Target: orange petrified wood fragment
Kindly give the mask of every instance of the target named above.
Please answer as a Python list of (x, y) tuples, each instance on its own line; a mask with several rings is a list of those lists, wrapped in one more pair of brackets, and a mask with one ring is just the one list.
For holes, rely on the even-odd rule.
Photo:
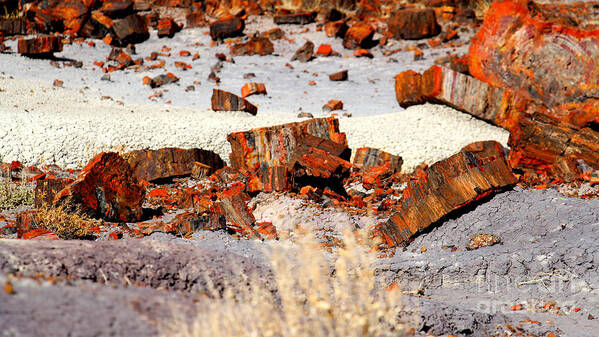
[(492, 4), (479, 31), (472, 40), (469, 52), (469, 65), (471, 74), (478, 79), (488, 83), (495, 87), (506, 88), (518, 93), (531, 100), (537, 101), (550, 109), (547, 114), (557, 119), (582, 127), (599, 122), (599, 63), (595, 62), (599, 54), (599, 30), (584, 30), (577, 27), (563, 25), (565, 20), (560, 20), (558, 15), (548, 12), (556, 10), (551, 7), (538, 7), (533, 3), (522, 1), (497, 1)]
[(396, 211), (387, 222), (379, 225), (378, 230), (387, 244), (394, 245), (399, 245), (410, 239), (416, 234), (438, 221), (448, 214), (493, 192), (517, 182), (505, 158), (504, 150), (500, 144), (494, 141), (486, 141), (471, 144), (467, 146), (460, 152), (448, 158), (431, 165), (419, 180), (412, 181), (404, 191), (401, 203), (397, 206)]

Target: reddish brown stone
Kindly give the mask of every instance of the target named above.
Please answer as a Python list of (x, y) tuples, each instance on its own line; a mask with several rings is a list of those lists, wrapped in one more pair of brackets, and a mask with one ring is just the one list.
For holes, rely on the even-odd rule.
[(328, 44), (320, 44), (316, 52), (317, 55), (322, 56), (330, 56), (333, 52), (333, 51), (330, 45)]
[[(155, 88), (163, 86), (163, 85), (173, 83), (179, 81), (179, 78), (175, 76), (175, 75), (171, 73), (166, 73), (168, 74), (162, 74), (150, 79), (149, 78), (148, 84), (149, 84), (151, 88)], [(146, 82), (144, 79), (144, 83)]]
[(202, 179), (206, 178), (212, 174), (216, 169), (209, 165), (198, 162), (196, 162), (193, 164), (191, 176), (196, 179)]
[(244, 111), (249, 113), (253, 115), (257, 115), (257, 107), (252, 104), (247, 100), (229, 92), (217, 89), (213, 89), (213, 94), (211, 100), (212, 110), (217, 111)]
[(279, 28), (273, 28), (261, 34), (262, 36), (267, 38), (271, 40), (277, 40), (281, 39), (285, 37), (285, 33)]
[(123, 66), (124, 67), (126, 67), (134, 65), (134, 62), (131, 56), (123, 51), (121, 48), (112, 48), (111, 52), (107, 58), (107, 61), (114, 61)]
[(232, 37), (241, 36), (243, 35), (243, 31), (245, 27), (245, 23), (241, 18), (234, 17), (218, 20), (210, 24), (210, 33), (211, 37), (214, 41)]
[(272, 54), (274, 51), (274, 45), (268, 38), (264, 37), (260, 37), (254, 36), (248, 41), (244, 43), (239, 43), (231, 46), (230, 51), (232, 55), (236, 56), (245, 55), (249, 56), (254, 55), (258, 55), (263, 56)]
[(342, 110), (343, 108), (343, 102), (340, 100), (330, 100), (329, 102), (324, 105), (322, 109), (327, 112), (338, 110)]
[(65, 29), (72, 34), (77, 34), (87, 19), (89, 15), (91, 7), (91, 1), (71, 0), (62, 0), (51, 4), (47, 8), (52, 15), (59, 18), (63, 21)]
[(344, 38), (349, 28), (345, 21), (336, 21), (334, 22), (329, 22), (325, 24), (325, 34), (329, 37), (335, 37)]
[(329, 75), (329, 79), (332, 81), (346, 81), (348, 78), (348, 70), (345, 70)]
[(37, 181), (36, 186), (34, 190), (34, 205), (36, 208), (40, 208), (45, 205), (52, 205), (55, 195), (62, 190), (69, 184), (73, 182), (73, 179), (51, 178), (43, 179)]
[(437, 22), (434, 9), (404, 9), (392, 12), (388, 20), (388, 29), (394, 39), (420, 39), (432, 37), (438, 35), (441, 31), (441, 29)]
[(197, 162), (208, 166), (214, 171), (223, 167), (224, 163), (217, 153), (196, 148), (189, 149), (171, 148), (162, 148), (157, 150), (137, 150), (126, 153), (122, 156), (129, 164), (136, 178), (148, 181), (152, 181), (160, 179), (167, 179), (180, 176), (189, 176)]
[(75, 181), (69, 185), (55, 196), (55, 202), (68, 202), (81, 208), (83, 212), (93, 217), (102, 218), (108, 221), (118, 221), (129, 222), (138, 221), (143, 214), (142, 205), (144, 198), (144, 189), (133, 175), (131, 168), (127, 162), (116, 153), (111, 152), (107, 153), (103, 152), (94, 157), (83, 169)]
[(218, 201), (217, 206), (220, 214), (224, 214), (227, 221), (231, 223), (231, 225), (245, 232), (251, 229), (254, 225), (256, 221), (251, 211), (247, 205), (246, 202), (251, 199), (246, 193), (236, 188), (226, 190), (221, 193), (218, 193)]
[(249, 82), (244, 85), (241, 89), (241, 98), (245, 98), (251, 95), (266, 95), (267, 93), (266, 89), (264, 84), (262, 83)]
[(149, 34), (146, 22), (143, 18), (136, 14), (133, 14), (121, 19), (114, 20), (113, 30), (115, 39), (114, 39), (113, 43), (117, 45), (124, 46), (131, 44), (141, 43), (149, 38)]
[(63, 46), (62, 41), (60, 36), (41, 36), (25, 39), (27, 38), (22, 38), (18, 40), (18, 53), (23, 55), (35, 57), (42, 57), (51, 56), (54, 52), (58, 52), (62, 51)]
[(498, 190), (517, 182), (505, 158), (504, 150), (499, 143), (492, 141), (486, 141), (469, 145), (459, 153), (430, 166), (419, 180), (410, 182), (404, 191), (403, 196), (395, 212), (387, 222), (379, 225), (379, 230), (385, 242), (390, 245), (400, 245), (438, 221), (448, 214)]
[(171, 38), (178, 32), (182, 29), (182, 26), (178, 25), (172, 18), (165, 18), (167, 19), (160, 20), (157, 27), (158, 29), (157, 35), (160, 38), (166, 37)]
[(353, 54), (357, 57), (362, 57), (373, 58), (374, 56), (369, 50), (361, 48), (357, 49), (356, 49)]
[(331, 187), (335, 193), (345, 195), (346, 193), (343, 187), (344, 181), (348, 178), (352, 167), (351, 163), (340, 158), (324, 150), (312, 147), (300, 152), (296, 155), (292, 169), (294, 187), (298, 190), (302, 187), (307, 185), (317, 187)]
[(541, 183), (556, 178), (566, 181), (576, 180), (584, 171), (584, 167), (589, 166), (595, 170), (599, 169), (599, 132), (588, 127), (582, 128), (564, 122), (560, 122), (552, 118), (539, 114), (522, 117), (510, 133), (509, 144), (510, 150), (509, 160), (512, 167), (521, 171), (534, 179), (536, 176)]
[[(338, 132), (338, 120), (330, 119), (314, 119), (298, 123), (293, 123), (229, 134), (227, 138), (232, 147), (231, 160), (232, 166), (238, 169), (248, 170), (250, 177), (247, 191), (288, 191), (294, 188), (294, 165), (309, 149), (313, 149), (326, 152), (330, 156), (335, 157), (339, 160), (349, 159), (351, 153), (347, 146), (345, 135)], [(258, 147), (252, 144), (261, 144)]]
[(361, 23), (355, 23), (352, 27), (348, 29), (344, 37), (343, 46), (348, 49), (370, 48), (376, 45), (372, 39), (374, 35), (374, 29), (369, 24)]
[(123, 17), (128, 15), (133, 14), (133, 10), (134, 4), (132, 0), (103, 0), (100, 10), (103, 14), (107, 16), (112, 18)]
[(293, 61), (297, 60), (301, 62), (307, 62), (311, 60), (313, 58), (314, 54), (314, 44), (312, 41), (308, 40), (298, 49), (297, 49), (293, 56), (292, 55), (291, 61)]
[(312, 23), (314, 22), (316, 16), (316, 12), (306, 12), (294, 13), (283, 11), (281, 11), (275, 15), (273, 19), (275, 24), (298, 24), (302, 25)]
[(412, 70), (407, 70), (395, 76), (395, 85), (396, 99), (401, 107), (406, 108), (410, 106), (424, 103), (426, 100), (423, 96), (422, 79), (422, 75)]
[(599, 101), (596, 94), (599, 90), (599, 64), (595, 61), (599, 55), (599, 30), (586, 30), (570, 25), (558, 18), (563, 16), (556, 8), (535, 6), (522, 1), (501, 1), (492, 4), (480, 29), (473, 39), (469, 50), (470, 72), (475, 77), (494, 86), (514, 91), (549, 108), (552, 116), (561, 120), (581, 127), (585, 127), (599, 122)]
[(353, 164), (356, 168), (361, 170), (373, 167), (384, 167), (391, 173), (400, 172), (403, 161), (402, 157), (400, 156), (393, 155), (389, 153), (378, 149), (366, 147), (362, 147), (357, 149), (354, 156)]

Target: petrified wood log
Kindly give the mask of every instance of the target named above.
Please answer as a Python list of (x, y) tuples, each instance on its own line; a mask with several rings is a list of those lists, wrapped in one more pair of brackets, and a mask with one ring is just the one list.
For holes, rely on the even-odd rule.
[(266, 95), (267, 93), (265, 86), (263, 83), (247, 82), (241, 89), (241, 98), (245, 98), (251, 95)]
[(332, 81), (346, 81), (348, 78), (348, 70), (345, 70), (335, 73), (329, 75), (329, 79)]
[(292, 169), (296, 161), (309, 149), (314, 148), (322, 150), (334, 157), (349, 159), (351, 153), (347, 146), (347, 141), (344, 134), (339, 132), (337, 118), (324, 118), (263, 128), (253, 129), (249, 131), (228, 134), (227, 139), (231, 145), (232, 151), (230, 156), (231, 164), (234, 168), (247, 170), (251, 176), (248, 185), (248, 191), (276, 191), (291, 190), (294, 185)]
[[(572, 124), (583, 127), (590, 123), (599, 123), (599, 63), (595, 62), (599, 54), (599, 30), (585, 30), (571, 26), (563, 26), (564, 22), (556, 23), (554, 19), (548, 21), (534, 4), (521, 1), (502, 1), (492, 3), (481, 28), (472, 40), (469, 51), (470, 71), (473, 76), (496, 87), (509, 88), (541, 103), (551, 110), (555, 117)], [(552, 7), (544, 7), (547, 12)], [(549, 13), (549, 17), (556, 15)]]
[(386, 167), (391, 173), (400, 172), (403, 162), (403, 160), (401, 156), (394, 155), (384, 151), (374, 148), (366, 147), (362, 147), (357, 149), (354, 156), (353, 165), (358, 169), (366, 169), (374, 167)]
[(505, 158), (504, 150), (499, 143), (492, 141), (487, 141), (470, 144), (460, 152), (448, 158), (431, 165), (419, 180), (410, 182), (408, 186), (403, 193), (403, 197), (395, 212), (386, 223), (379, 225), (380, 232), (385, 242), (391, 245), (399, 245), (413, 237), (414, 235), (440, 220), (449, 213), (507, 186), (511, 185), (517, 182)]
[(51, 56), (54, 52), (58, 52), (62, 51), (63, 46), (61, 36), (41, 36), (27, 39), (26, 38), (22, 38), (18, 40), (18, 53), (23, 55), (35, 57), (40, 57)]
[(435, 12), (433, 9), (404, 9), (392, 12), (387, 22), (389, 31), (394, 39), (421, 39), (435, 36), (441, 32), (441, 28), (437, 22)]
[(273, 18), (274, 23), (279, 24), (298, 24), (302, 25), (312, 23), (314, 22), (316, 16), (316, 12), (307, 12), (293, 13), (282, 11), (278, 12)]
[(237, 17), (233, 17), (214, 21), (210, 26), (210, 33), (211, 37), (214, 41), (231, 37), (242, 36), (245, 25), (244, 21)]
[(223, 167), (224, 163), (220, 156), (214, 152), (195, 148), (190, 149), (170, 148), (163, 148), (156, 150), (139, 150), (133, 151), (123, 154), (123, 158), (128, 162), (136, 178), (148, 181), (153, 181), (159, 179), (166, 179), (181, 176), (186, 176), (191, 174), (196, 163), (200, 163), (209, 166), (213, 172)]
[(252, 104), (247, 100), (229, 92), (217, 89), (213, 89), (213, 94), (211, 99), (212, 109), (215, 111), (244, 111), (249, 113), (253, 115), (257, 115), (257, 107)]
[(323, 188), (328, 187), (338, 194), (345, 195), (346, 193), (343, 187), (344, 180), (349, 177), (350, 171), (352, 167), (351, 163), (336, 156), (324, 150), (313, 147), (309, 147), (299, 151), (296, 155), (292, 169), (294, 187), (298, 190), (302, 187), (307, 185), (315, 187), (319, 187)]
[(121, 156), (113, 152), (104, 152), (95, 156), (82, 170), (76, 180), (56, 195), (54, 202), (68, 202), (80, 207), (82, 211), (93, 217), (100, 218), (110, 221), (134, 222), (139, 220), (143, 214), (142, 205), (145, 194), (144, 189), (134, 176), (130, 166)]
[(396, 96), (400, 106), (405, 107), (426, 102), (445, 104), (459, 110), (496, 125), (509, 129), (515, 125), (520, 115), (528, 110), (545, 109), (509, 90), (494, 87), (473, 77), (440, 66), (432, 66), (421, 75), (411, 70), (403, 72), (396, 76), (395, 83)]
[(599, 169), (599, 131), (588, 128), (580, 128), (568, 123), (560, 122), (543, 115), (524, 116), (510, 134), (509, 145), (511, 149), (509, 157), (510, 163), (514, 169), (518, 169), (531, 176), (543, 175), (547, 177), (556, 177), (565, 181), (570, 181), (580, 176), (584, 171), (584, 166), (589, 166), (595, 169)]
[(240, 43), (232, 45), (230, 49), (231, 55), (238, 56), (245, 55), (249, 56), (254, 55), (258, 55), (263, 56), (272, 54), (274, 51), (274, 46), (272, 42), (266, 37), (258, 36), (254, 36), (248, 41), (244, 43)]

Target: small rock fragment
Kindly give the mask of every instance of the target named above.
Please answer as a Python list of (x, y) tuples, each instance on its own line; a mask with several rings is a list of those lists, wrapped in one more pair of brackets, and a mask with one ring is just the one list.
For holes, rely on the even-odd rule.
[(348, 70), (345, 70), (329, 75), (329, 79), (332, 81), (346, 81), (348, 78)]
[(328, 112), (336, 110), (342, 110), (343, 108), (343, 102), (340, 100), (331, 100), (322, 107), (323, 111)]
[(355, 23), (352, 27), (348, 29), (344, 37), (343, 46), (348, 49), (370, 48), (376, 45), (372, 39), (374, 35), (374, 29), (369, 24), (361, 23)]
[(263, 56), (272, 54), (274, 51), (274, 45), (268, 38), (259, 36), (254, 36), (248, 41), (244, 43), (239, 43), (231, 46), (230, 51), (232, 55), (236, 56), (245, 55), (249, 56), (254, 55), (258, 55)]
[(467, 250), (474, 250), (482, 247), (491, 246), (496, 244), (501, 243), (501, 239), (497, 236), (492, 234), (487, 234), (479, 233), (472, 236), (472, 237), (466, 247)]
[(265, 87), (266, 86), (262, 83), (249, 82), (244, 85), (241, 89), (241, 97), (244, 98), (249, 97), (247, 96), (258, 94), (262, 95), (266, 95), (267, 93)]
[(237, 17), (227, 18), (218, 20), (210, 24), (210, 34), (213, 41), (220, 40), (231, 37), (242, 36), (245, 25), (244, 20)]
[(311, 40), (307, 40), (304, 45), (299, 48), (295, 53), (291, 59), (291, 61), (293, 61), (297, 60), (301, 62), (307, 62), (311, 60), (314, 54), (314, 44)]
[(52, 56), (54, 52), (61, 52), (63, 48), (62, 40), (60, 36), (39, 36), (41, 37), (25, 38), (20, 38), (18, 41), (18, 53), (26, 56), (33, 57), (48, 57)]
[(244, 111), (249, 113), (253, 115), (257, 115), (257, 107), (252, 104), (247, 100), (229, 92), (217, 89), (213, 89), (213, 94), (211, 99), (212, 107), (213, 111)]
[(166, 18), (166, 19), (159, 21), (157, 26), (158, 30), (157, 34), (159, 38), (161, 38), (166, 37), (171, 38), (178, 32), (182, 29), (182, 26), (178, 25), (172, 18)]
[(55, 79), (53, 83), (53, 86), (56, 87), (63, 87), (63, 81), (61, 80)]

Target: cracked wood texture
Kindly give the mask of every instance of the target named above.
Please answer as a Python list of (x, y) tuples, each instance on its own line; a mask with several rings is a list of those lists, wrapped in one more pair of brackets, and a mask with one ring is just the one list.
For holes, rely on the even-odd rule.
[(517, 180), (506, 161), (503, 147), (495, 141), (487, 141), (469, 144), (460, 152), (448, 158), (431, 165), (418, 180), (410, 182), (408, 186), (403, 192), (403, 197), (395, 212), (386, 223), (380, 224), (378, 228), (385, 242), (390, 245), (397, 246), (411, 239), (419, 232), (424, 230), (450, 213), (507, 186), (515, 184)]
[(486, 16), (482, 26), (472, 40), (469, 52), (469, 69), (473, 76), (496, 87), (508, 88), (529, 98), (540, 102), (548, 108), (552, 116), (563, 121), (582, 127), (599, 122), (599, 63), (595, 62), (599, 54), (599, 30), (584, 30), (572, 25), (564, 25), (566, 20), (556, 20), (568, 14), (560, 15), (551, 12), (567, 11), (567, 7), (539, 7), (532, 2), (518, 1), (499, 1), (492, 4)]

